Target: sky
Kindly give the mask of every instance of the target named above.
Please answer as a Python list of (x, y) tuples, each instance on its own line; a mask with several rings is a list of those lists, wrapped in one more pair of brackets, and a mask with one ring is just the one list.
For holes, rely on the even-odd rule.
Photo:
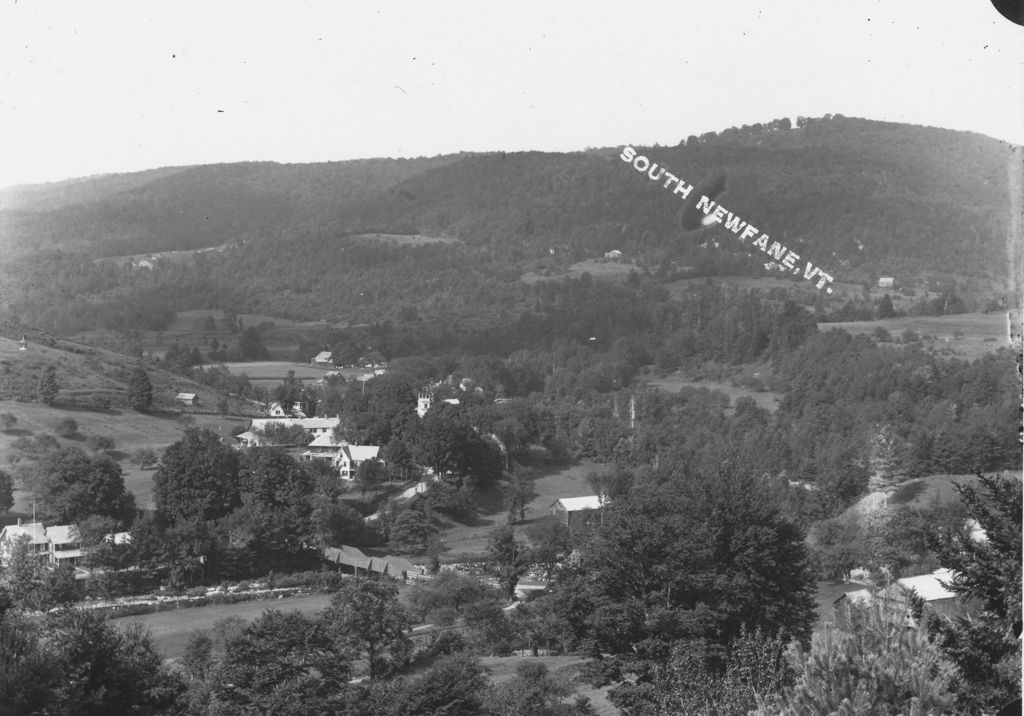
[(257, 160), (312, 162), (387, 156), (427, 156), (460, 151), (579, 150), (594, 146), (675, 144), (689, 135), (778, 118), (835, 114), (972, 131), (1024, 145), (1024, 29), (1001, 18), (987, 0), (927, 0), (820, 2), (504, 2), (191, 2), (3, 0), (0, 10), (0, 186), (167, 166)]

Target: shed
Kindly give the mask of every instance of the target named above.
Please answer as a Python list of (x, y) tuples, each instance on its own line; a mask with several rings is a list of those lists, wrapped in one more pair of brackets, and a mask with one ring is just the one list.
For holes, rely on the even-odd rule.
[(194, 393), (180, 392), (174, 397), (180, 403), (191, 406), (198, 406), (200, 401), (198, 395)]
[(604, 504), (603, 498), (599, 495), (589, 495), (587, 496), (560, 498), (549, 506), (549, 511), (560, 519), (570, 531), (576, 526), (591, 518)]

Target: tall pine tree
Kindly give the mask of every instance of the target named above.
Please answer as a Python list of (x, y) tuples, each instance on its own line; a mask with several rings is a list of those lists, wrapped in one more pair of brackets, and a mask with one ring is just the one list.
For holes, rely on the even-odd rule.
[(151, 407), (153, 399), (153, 388), (147, 372), (142, 366), (138, 366), (134, 370), (129, 380), (126, 398), (128, 406), (136, 410), (145, 410)]
[(59, 387), (56, 374), (56, 368), (51, 365), (47, 365), (40, 376), (37, 387), (37, 394), (38, 400), (48, 406), (52, 405), (58, 395)]

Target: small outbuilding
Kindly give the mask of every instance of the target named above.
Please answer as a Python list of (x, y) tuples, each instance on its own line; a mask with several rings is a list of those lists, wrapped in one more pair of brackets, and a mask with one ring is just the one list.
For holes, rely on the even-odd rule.
[(197, 394), (193, 393), (181, 392), (177, 394), (175, 399), (180, 403), (193, 407), (198, 406), (200, 401)]
[(604, 501), (600, 495), (590, 495), (586, 496), (561, 498), (550, 504), (549, 511), (561, 520), (571, 532), (574, 528), (597, 515), (599, 510), (603, 507)]

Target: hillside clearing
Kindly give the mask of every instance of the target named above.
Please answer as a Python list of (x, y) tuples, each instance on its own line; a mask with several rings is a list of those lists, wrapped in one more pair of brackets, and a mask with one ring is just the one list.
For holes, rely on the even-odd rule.
[[(450, 562), (465, 558), (478, 557), (486, 552), (489, 533), (496, 528), (507, 524), (507, 511), (500, 490), (496, 487), (479, 497), (480, 512), (472, 525), (453, 523), (441, 531), (440, 535), (444, 546), (443, 561)], [(593, 494), (593, 489), (585, 479), (590, 473), (611, 469), (605, 465), (584, 461), (566, 468), (556, 469), (538, 478), (534, 483), (534, 495), (526, 507), (526, 520), (515, 524), (516, 532), (522, 532), (531, 525), (551, 517), (548, 512), (550, 505), (559, 498), (581, 496)]]
[(596, 259), (588, 259), (572, 264), (567, 271), (546, 275), (539, 274), (531, 271), (520, 277), (521, 281), (531, 284), (540, 281), (560, 280), (567, 277), (578, 278), (585, 273), (589, 274), (595, 279), (625, 279), (632, 272), (642, 272), (643, 269), (630, 260), (621, 262)]
[(285, 611), (299, 611), (309, 616), (329, 606), (331, 594), (317, 593), (308, 595), (287, 597), (271, 600), (262, 600), (170, 610), (148, 614), (113, 618), (109, 623), (122, 628), (136, 621), (150, 631), (158, 651), (167, 659), (177, 659), (183, 655), (190, 636), (194, 631), (212, 629), (217, 621), (230, 617), (252, 620), (270, 609)]
[[(898, 339), (905, 330), (912, 330), (922, 339), (921, 343), (941, 354), (968, 360), (973, 360), (983, 355), (995, 352), (998, 348), (1010, 346), (1009, 331), (1009, 321), (1006, 312), (994, 312), (963, 314), (936, 317), (928, 316), (911, 316), (879, 320), (836, 323), (818, 323), (818, 329), (823, 332), (833, 329), (841, 329), (855, 335), (871, 334), (879, 327), (889, 332), (894, 339)], [(925, 341), (925, 335), (932, 337)]]
[(411, 235), (393, 234), (369, 233), (346, 237), (353, 239), (364, 239), (386, 241), (394, 242), (400, 245), (422, 245), (436, 243), (459, 243), (458, 239), (445, 236), (440, 237), (428, 236), (420, 234)]
[[(111, 455), (121, 463), (127, 489), (136, 495), (137, 505), (145, 509), (152, 509), (152, 470), (142, 470), (129, 463), (126, 458), (138, 448), (152, 448), (159, 455), (166, 447), (180, 439), (185, 426), (178, 420), (179, 415), (175, 413), (152, 412), (142, 413), (130, 410), (89, 411), (2, 400), (0, 404), (0, 413), (13, 413), (19, 421), (11, 432), (0, 432), (0, 465), (7, 466), (14, 451), (10, 445), (18, 438), (46, 433), (53, 435), (52, 423), (63, 418), (71, 418), (76, 421), (80, 438), (56, 438), (62, 446), (84, 447), (84, 438), (91, 436), (108, 436), (114, 439), (116, 445)], [(246, 417), (228, 417), (217, 415), (194, 414), (195, 427), (213, 430), (224, 436), (230, 435), (234, 427), (247, 425), (250, 419)], [(32, 506), (31, 493), (16, 489), (13, 512), (31, 516)]]
[(690, 380), (680, 375), (675, 375), (662, 378), (645, 378), (646, 383), (666, 392), (677, 393), (683, 388), (703, 388), (724, 393), (730, 400), (730, 409), (734, 408), (737, 400), (744, 397), (752, 398), (759, 407), (773, 413), (778, 406), (781, 395), (771, 391), (757, 391), (723, 382), (706, 380)]

